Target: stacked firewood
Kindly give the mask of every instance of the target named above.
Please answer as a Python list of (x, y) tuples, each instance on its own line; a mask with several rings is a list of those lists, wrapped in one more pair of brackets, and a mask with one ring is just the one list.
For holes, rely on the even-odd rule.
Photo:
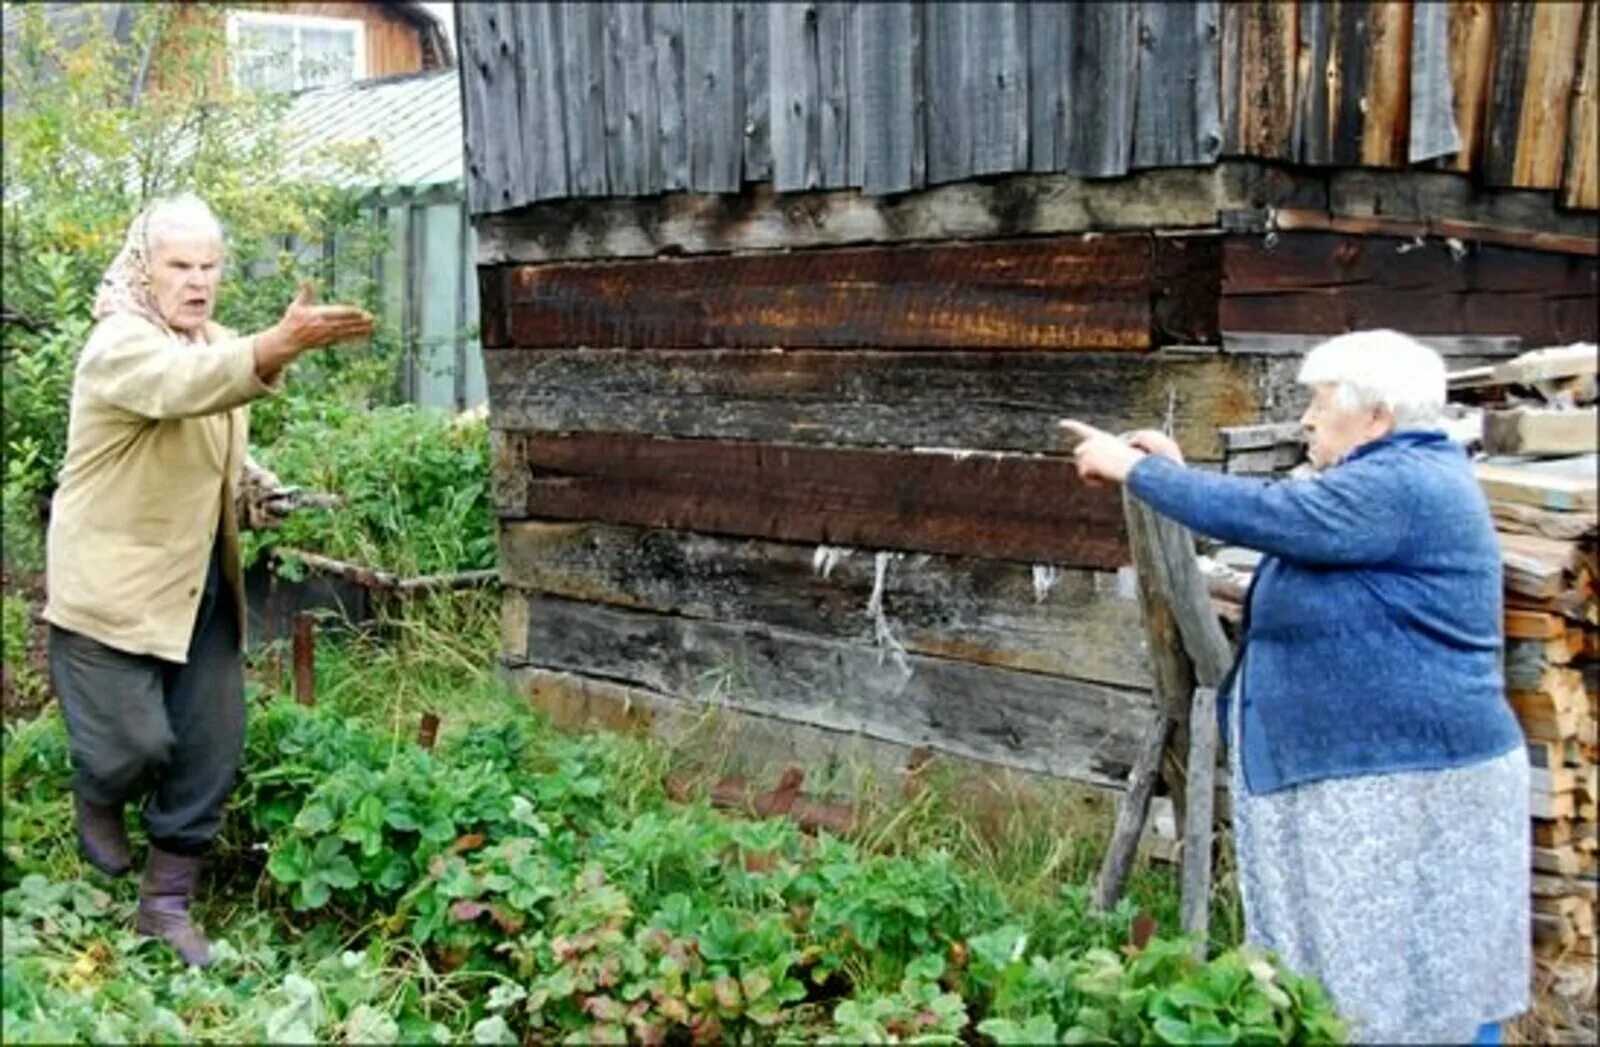
[(1596, 346), (1587, 344), (1529, 353), (1501, 365), (1452, 376), (1452, 398), (1481, 410), (1481, 455), (1474, 465), (1499, 530), (1505, 571), (1505, 674), (1509, 699), (1527, 738), (1532, 775), (1534, 937), (1542, 975), (1586, 1005), (1593, 1001), (1596, 958), (1596, 871), (1600, 701), (1600, 557), (1597, 553), (1597, 471)]

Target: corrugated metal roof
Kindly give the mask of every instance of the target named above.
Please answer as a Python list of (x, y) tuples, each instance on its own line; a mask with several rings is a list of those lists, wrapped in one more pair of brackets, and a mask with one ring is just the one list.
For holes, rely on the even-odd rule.
[(337, 178), (345, 186), (412, 190), (462, 183), (464, 150), (458, 76), (453, 68), (406, 76), (356, 82), (305, 91), (295, 96), (281, 124), (288, 139), (288, 159), (303, 162), (326, 147), (375, 143), (381, 152), (380, 170), (368, 178)]

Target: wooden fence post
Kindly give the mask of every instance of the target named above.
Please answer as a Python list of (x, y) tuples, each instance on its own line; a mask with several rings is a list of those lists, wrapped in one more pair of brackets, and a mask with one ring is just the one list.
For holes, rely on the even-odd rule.
[(423, 713), (420, 723), (417, 742), (419, 746), (425, 750), (431, 750), (435, 745), (440, 724), (440, 718), (432, 713)]
[(296, 700), (304, 706), (313, 707), (315, 703), (315, 619), (310, 612), (299, 612), (294, 619), (293, 640), (293, 657), (294, 687)]

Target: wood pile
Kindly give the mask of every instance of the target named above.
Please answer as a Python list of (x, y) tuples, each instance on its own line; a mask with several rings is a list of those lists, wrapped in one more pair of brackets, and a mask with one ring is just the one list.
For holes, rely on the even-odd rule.
[(1589, 1006), (1595, 996), (1597, 851), (1600, 696), (1600, 553), (1597, 549), (1597, 459), (1596, 346), (1587, 344), (1531, 352), (1494, 367), (1452, 376), (1452, 396), (1482, 409), (1482, 451), (1474, 467), (1489, 501), (1501, 542), (1505, 583), (1505, 672), (1508, 697), (1527, 738), (1531, 775), (1534, 939), (1541, 977)]

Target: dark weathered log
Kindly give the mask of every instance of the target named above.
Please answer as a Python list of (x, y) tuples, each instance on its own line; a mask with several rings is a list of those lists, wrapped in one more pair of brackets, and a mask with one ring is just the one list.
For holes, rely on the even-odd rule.
[[(1144, 689), (1151, 684), (1137, 599), (1113, 574), (993, 560), (913, 554), (902, 555), (596, 524), (507, 523), (500, 530), (500, 565), (506, 584), (517, 589), (695, 618), (772, 626), (846, 641), (871, 642), (877, 625), (874, 607), (909, 652)], [(507, 653), (524, 660), (527, 651), (508, 646)], [(514, 590), (507, 598), (526, 603), (527, 596)], [(526, 621), (525, 607), (508, 611)]]
[(1180, 904), (1180, 925), (1184, 934), (1197, 934), (1196, 957), (1204, 960), (1208, 930), (1212, 874), (1212, 850), (1214, 819), (1214, 782), (1217, 754), (1216, 692), (1212, 687), (1196, 687), (1189, 717), (1190, 744), (1187, 763), (1187, 808), (1185, 821)]
[(1225, 243), (1219, 321), (1222, 330), (1329, 333), (1388, 326), (1417, 334), (1516, 335), (1532, 346), (1592, 341), (1600, 336), (1600, 259), (1481, 244), (1463, 246), (1435, 241), (1417, 246), (1398, 238), (1315, 232), (1279, 233), (1274, 240), (1246, 236), (1232, 237)]
[(588, 520), (797, 541), (956, 554), (1111, 569), (1128, 562), (1115, 492), (1085, 486), (1069, 458), (955, 451), (891, 452), (765, 444), (667, 440), (603, 434), (559, 436), (501, 433), (497, 438), (496, 501), (501, 517)]
[(772, 628), (695, 620), (538, 596), (530, 607), (525, 648), (534, 668), (585, 674), (689, 703), (710, 703), (780, 720), (864, 735), (902, 745), (919, 746), (1015, 768), (1102, 785), (1118, 785), (1127, 778), (1139, 737), (1151, 713), (1148, 696), (1133, 691), (898, 652), (889, 639), (881, 645), (843, 642)]
[(1514, 248), (1593, 256), (1600, 255), (1600, 244), (1591, 236), (1564, 234), (1532, 229), (1520, 229), (1432, 216), (1409, 218), (1386, 215), (1356, 216), (1335, 215), (1321, 210), (1298, 208), (1284, 208), (1272, 212), (1272, 228), (1288, 231), (1317, 231), (1397, 237), (1447, 237)]
[(1265, 373), (1275, 370), (1291, 381), (1298, 362), (1159, 353), (918, 352), (804, 351), (761, 353), (732, 350), (497, 350), (484, 354), (495, 428), (557, 432), (623, 432), (663, 437), (902, 447), (960, 447), (1056, 453), (1064, 447), (1057, 421), (1068, 416), (1117, 432), (1170, 424), (1181, 446), (1192, 460), (1220, 460), (1217, 429), (1251, 423), (1270, 413)]
[(836, 249), (745, 256), (519, 267), (506, 274), (509, 345), (525, 347), (756, 348), (785, 347), (1103, 349), (1148, 348), (1152, 338), (1152, 237), (1130, 234), (967, 245), (948, 244)]
[(1114, 906), (1134, 859), (1147, 817), (1151, 797), (1157, 779), (1173, 721), (1165, 715), (1157, 715), (1151, 722), (1141, 743), (1126, 788), (1119, 801), (1115, 826), (1096, 881), (1092, 902), (1097, 909), (1105, 910)]

